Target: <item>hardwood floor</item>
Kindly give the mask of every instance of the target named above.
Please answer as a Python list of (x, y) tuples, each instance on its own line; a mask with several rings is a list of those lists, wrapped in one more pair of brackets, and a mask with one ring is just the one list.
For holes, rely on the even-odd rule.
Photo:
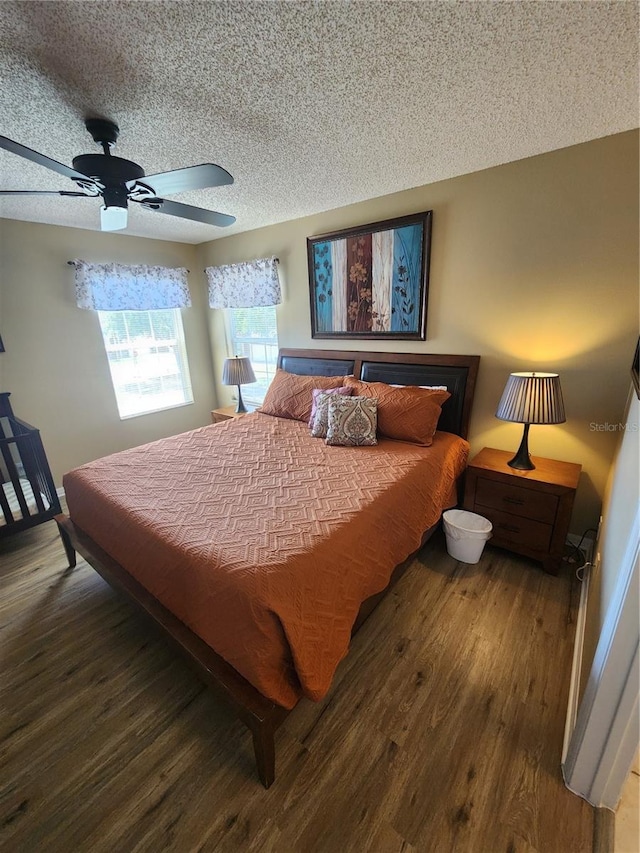
[(328, 696), (319, 705), (303, 700), (277, 735), (277, 780), (268, 792), (255, 775), (250, 735), (198, 680), (141, 616), (115, 594), (83, 560), (69, 571), (54, 522), (0, 542), (2, 674), (2, 726), (0, 732), (0, 848), (13, 853), (167, 851), (276, 851), (280, 853), (391, 853), (396, 851), (494, 853), (587, 853), (592, 850), (594, 809), (564, 787), (559, 769), (578, 596), (564, 568), (558, 578), (544, 574), (534, 563), (487, 546), (478, 566), (459, 565), (448, 554), (438, 533), (359, 632)]

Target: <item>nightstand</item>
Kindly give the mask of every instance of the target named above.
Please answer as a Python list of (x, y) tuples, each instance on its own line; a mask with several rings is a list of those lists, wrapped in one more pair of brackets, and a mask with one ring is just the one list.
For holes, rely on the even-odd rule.
[(249, 412), (243, 412), (239, 413), (235, 411), (235, 405), (229, 405), (231, 406), (222, 407), (211, 411), (211, 415), (212, 423), (215, 424), (226, 420), (241, 417)]
[(576, 490), (581, 470), (581, 465), (532, 456), (536, 469), (523, 471), (510, 468), (507, 463), (513, 456), (512, 452), (485, 448), (468, 463), (463, 508), (488, 518), (493, 526), (492, 544), (541, 561), (546, 572), (557, 575), (561, 564)]

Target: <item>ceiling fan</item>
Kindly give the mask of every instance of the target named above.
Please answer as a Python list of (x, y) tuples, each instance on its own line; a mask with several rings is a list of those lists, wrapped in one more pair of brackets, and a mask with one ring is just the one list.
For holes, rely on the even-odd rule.
[(119, 134), (119, 127), (110, 120), (99, 118), (87, 118), (84, 125), (97, 144), (102, 146), (103, 154), (84, 154), (73, 158), (72, 168), (5, 137), (0, 135), (0, 147), (72, 179), (81, 191), (0, 190), (0, 195), (56, 195), (74, 197), (102, 197), (101, 218), (101, 231), (123, 230), (127, 225), (128, 202), (140, 203), (146, 209), (221, 227), (231, 226), (236, 220), (233, 216), (165, 199), (161, 196), (188, 190), (233, 184), (233, 178), (225, 169), (210, 163), (192, 166), (147, 176), (141, 166), (131, 161), (111, 155), (111, 149), (115, 144)]

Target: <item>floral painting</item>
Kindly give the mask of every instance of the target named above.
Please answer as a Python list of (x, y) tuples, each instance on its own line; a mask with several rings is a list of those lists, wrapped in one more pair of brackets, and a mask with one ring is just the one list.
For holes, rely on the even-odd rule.
[(426, 339), (426, 314), (432, 211), (422, 213), (307, 239), (311, 306), (312, 334), (313, 338), (369, 338)]

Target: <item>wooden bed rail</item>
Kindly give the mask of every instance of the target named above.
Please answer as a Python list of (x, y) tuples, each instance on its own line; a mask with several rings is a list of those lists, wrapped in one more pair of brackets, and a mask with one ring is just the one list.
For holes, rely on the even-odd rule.
[[(95, 569), (111, 587), (122, 593), (151, 619), (180, 651), (202, 680), (227, 702), (251, 732), (258, 776), (264, 787), (269, 788), (275, 779), (275, 733), (290, 711), (266, 698), (221, 657), (156, 599), (67, 516), (59, 513), (55, 517), (70, 567), (76, 566), (76, 551)], [(354, 624), (352, 636), (356, 633), (381, 600), (402, 576), (415, 556), (417, 550), (394, 570), (389, 585), (381, 592), (364, 601)], [(437, 523), (424, 534), (420, 549), (437, 528)]]
[(135, 603), (162, 631), (181, 652), (203, 681), (213, 688), (235, 711), (237, 715), (251, 731), (258, 774), (263, 786), (267, 789), (275, 780), (275, 732), (290, 712), (265, 697), (166, 608), (64, 514), (55, 516), (71, 566), (76, 564), (74, 550), (78, 552), (110, 585)]

